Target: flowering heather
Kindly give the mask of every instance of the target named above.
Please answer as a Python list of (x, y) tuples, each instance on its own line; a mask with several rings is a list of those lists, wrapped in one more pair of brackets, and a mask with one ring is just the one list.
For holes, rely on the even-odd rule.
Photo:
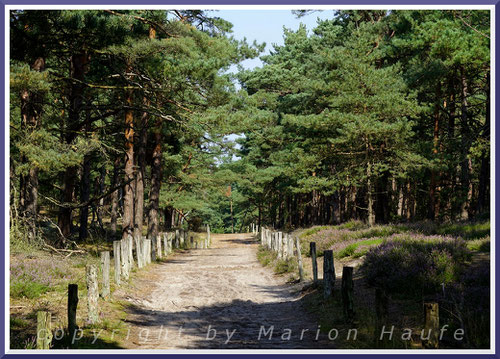
[(464, 240), (443, 236), (430, 236), (407, 234), (391, 235), (379, 246), (371, 248), (367, 255), (362, 267), (370, 285), (384, 288), (388, 293), (415, 294), (435, 291), (444, 283), (445, 285), (458, 279), (464, 261), (468, 259), (470, 255)]
[(25, 256), (17, 258), (11, 262), (10, 269), (11, 295), (16, 296), (20, 296), (35, 297), (42, 293), (47, 291), (59, 284), (73, 279), (70, 273), (70, 266), (67, 261), (53, 258), (32, 258)]
[(335, 253), (359, 241), (364, 241), (375, 238), (384, 238), (400, 232), (399, 228), (395, 226), (377, 226), (369, 228), (364, 228), (357, 225), (352, 227), (354, 230), (349, 225), (346, 229), (344, 224), (339, 226), (334, 226), (314, 227), (302, 233), (301, 237), (303, 242), (307, 244), (303, 249), (304, 253), (309, 256), (309, 242), (316, 242), (316, 246), (318, 255), (321, 256), (325, 250), (332, 249)]

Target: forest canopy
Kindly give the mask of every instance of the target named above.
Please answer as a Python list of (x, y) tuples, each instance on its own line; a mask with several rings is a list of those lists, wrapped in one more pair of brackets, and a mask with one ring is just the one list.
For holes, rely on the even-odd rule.
[[(10, 192), (12, 237), (36, 240), (54, 232), (57, 245), (86, 240), (90, 236), (117, 238), (140, 234), (155, 237), (159, 231), (186, 225), (195, 230), (207, 223), (216, 232), (238, 231), (252, 223), (287, 229), (322, 224), (337, 224), (357, 218), (372, 224), (427, 219), (438, 221), (467, 220), (489, 215), (490, 171), (490, 12), (485, 10), (336, 10), (328, 20), (319, 20), (315, 29), (283, 30), (284, 45), (274, 45), (269, 54), (262, 55), (265, 45), (234, 39), (228, 21), (200, 10), (15, 10), (10, 15)], [(230, 73), (230, 66), (261, 55), (262, 67)], [(226, 136), (237, 135), (236, 144)]]

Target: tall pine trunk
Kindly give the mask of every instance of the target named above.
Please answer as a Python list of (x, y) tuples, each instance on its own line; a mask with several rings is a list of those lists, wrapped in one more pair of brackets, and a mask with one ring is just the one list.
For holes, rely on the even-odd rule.
[[(144, 113), (141, 117), (141, 120), (139, 124), (139, 134), (137, 146), (137, 168), (135, 180), (135, 202), (134, 225), (134, 236), (141, 236), (143, 228), (144, 208), (144, 187), (145, 165), (145, 161), (147, 141), (147, 132), (148, 114)], [(149, 105), (149, 101), (145, 100), (145, 106)], [(154, 250), (154, 244), (152, 244), (152, 250)]]
[[(91, 161), (91, 157), (88, 153), (84, 158), (82, 175), (80, 185), (80, 199), (82, 203), (89, 201), (90, 197), (90, 179)], [(88, 222), (89, 206), (85, 206), (80, 209), (80, 221), (79, 236), (79, 240), (82, 241), (87, 238), (88, 232)]]
[[(68, 122), (65, 131), (65, 140), (67, 144), (72, 143), (80, 129), (80, 114), (82, 107), (83, 101), (84, 85), (82, 84), (88, 63), (89, 59), (87, 52), (72, 55), (70, 59), (70, 77), (76, 80), (71, 83), (69, 98)], [(63, 175), (63, 179), (62, 202), (66, 204), (73, 203), (77, 172), (77, 166), (68, 166)], [(58, 225), (64, 238), (70, 237), (72, 227), (72, 208), (68, 206), (61, 206), (58, 218)]]
[[(477, 206), (477, 213), (484, 213), (488, 207), (488, 186), (490, 178), (489, 170), (490, 168), (489, 154), (483, 154), (481, 157), (481, 161), (479, 177), (478, 199)], [(490, 137), (490, 72), (488, 71), (486, 75), (486, 109), (485, 128), (483, 132), (483, 136), (489, 143)]]
[[(440, 208), (439, 200), (438, 177), (437, 169), (431, 169), (431, 174), (429, 196), (429, 200), (430, 204), (428, 208), (428, 215), (429, 219), (433, 220), (439, 217), (439, 206)], [(440, 117), (440, 96), (441, 94), (440, 83), (438, 83), (436, 91), (436, 102), (434, 110), (433, 138), (433, 147), (432, 151), (433, 157), (437, 161), (439, 153), (439, 149)]]
[(130, 235), (133, 235), (134, 227), (134, 159), (134, 118), (133, 111), (131, 108), (133, 104), (133, 94), (130, 89), (126, 94), (126, 103), (128, 107), (125, 112), (125, 164), (124, 168), (125, 182), (123, 193), (123, 213), (122, 238), (126, 238)]
[(465, 220), (470, 218), (469, 217), (471, 209), (470, 207), (472, 198), (472, 182), (470, 179), (470, 174), (472, 167), (471, 161), (468, 157), (469, 147), (469, 139), (468, 106), (468, 85), (464, 70), (462, 68), (461, 75), (461, 94), (462, 98), (461, 115), (461, 133), (462, 137), (461, 142), (462, 155), (461, 170), (462, 200), (461, 207), (461, 219)]
[[(116, 237), (118, 212), (119, 202), (119, 190), (117, 190), (111, 193), (111, 205), (110, 214), (111, 230), (115, 239)], [(120, 157), (117, 157), (114, 162), (113, 174), (111, 180), (111, 187), (114, 188), (118, 183), (119, 177), (118, 179), (120, 167), (121, 160), (120, 162)]]
[[(20, 189), (19, 212), (25, 221), (28, 237), (32, 241), (36, 236), (37, 207), (38, 201), (38, 188), (39, 190), (38, 176), (39, 168), (31, 164), (27, 173), (21, 176), (20, 181)], [(32, 92), (28, 88), (21, 92), (21, 123), (22, 129), (30, 134), (41, 126), (41, 121), (40, 117), (42, 110), (42, 105), (38, 95)], [(45, 60), (42, 56), (36, 59), (31, 67), (35, 71), (42, 72), (45, 68)], [(26, 158), (22, 157), (21, 162), (27, 162)]]
[(162, 175), (162, 151), (161, 142), (162, 138), (161, 136), (162, 122), (160, 118), (157, 118), (154, 136), (155, 143), (152, 155), (151, 176), (151, 187), (148, 212), (148, 235), (150, 238), (154, 238), (158, 235), (159, 229), (159, 199), (161, 187)]

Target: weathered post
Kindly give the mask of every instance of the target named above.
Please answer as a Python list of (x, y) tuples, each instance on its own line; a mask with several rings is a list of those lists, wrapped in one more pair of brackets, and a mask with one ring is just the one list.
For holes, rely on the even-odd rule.
[(278, 259), (281, 259), (282, 257), (282, 249), (283, 245), (282, 241), (283, 237), (283, 233), (281, 232), (277, 232), (277, 247)]
[(152, 261), (152, 256), (151, 239), (147, 239), (145, 240), (146, 244), (146, 264), (150, 264)]
[(324, 299), (328, 299), (333, 296), (335, 279), (335, 275), (333, 255), (333, 250), (325, 250), (323, 260), (323, 277)]
[(172, 245), (174, 244), (173, 242), (175, 235), (174, 233), (169, 233), (167, 237), (168, 243), (168, 254), (172, 253), (173, 251), (174, 246)]
[(128, 257), (129, 253), (128, 248), (128, 240), (126, 239), (122, 239), (120, 244), (121, 252), (120, 258), (121, 260), (121, 270), (122, 276), (124, 280), (128, 280), (129, 278), (129, 266)]
[(37, 349), (50, 349), (51, 342), (52, 338), (51, 323), (51, 313), (46, 311), (37, 311)]
[(157, 259), (157, 251), (156, 242), (156, 238), (152, 237), (154, 238), (149, 239), (150, 256), (148, 257), (150, 258), (148, 263), (151, 263), (151, 261), (155, 262)]
[(300, 282), (303, 282), (304, 280), (304, 273), (302, 259), (301, 252), (300, 241), (298, 237), (295, 237), (295, 243), (297, 250), (297, 255), (299, 271), (299, 276)]
[(155, 239), (156, 241), (157, 254), (157, 258), (161, 259), (162, 257), (162, 249), (161, 238), (160, 234), (158, 234)]
[(344, 266), (342, 276), (342, 298), (344, 315), (347, 322), (352, 322), (354, 317), (353, 290), (353, 267)]
[(114, 269), (115, 282), (119, 287), (121, 280), (121, 265), (120, 261), (121, 247), (121, 242), (119, 241), (113, 241), (113, 247), (114, 265)]
[(316, 243), (314, 242), (310, 242), (310, 253), (312, 261), (313, 279), (314, 283), (317, 284), (318, 282), (318, 273), (317, 262), (316, 247)]
[(290, 258), (292, 258), (294, 255), (294, 243), (293, 236), (290, 234), (288, 237), (288, 242), (287, 249), (288, 247), (288, 252), (287, 256)]
[(74, 337), (77, 328), (76, 319), (78, 300), (78, 284), (68, 284), (68, 305), (67, 309), (68, 323), (68, 329), (69, 337), (72, 338)]
[(144, 237), (141, 237), (141, 259), (143, 267), (147, 265), (147, 248), (146, 237), (142, 236)]
[(282, 238), (282, 242), (281, 253), (282, 251), (281, 257), (285, 259), (287, 259), (288, 251), (288, 235), (287, 233), (283, 233)]
[(110, 255), (109, 251), (104, 251), (100, 253), (101, 264), (102, 276), (103, 280), (102, 284), (101, 293), (102, 298), (107, 299), (110, 295)]
[(138, 268), (142, 268), (144, 267), (143, 254), (142, 237), (138, 235), (137, 234), (134, 238), (135, 240), (136, 254), (137, 260), (137, 264)]
[(163, 245), (163, 253), (165, 257), (167, 257), (169, 253), (168, 252), (168, 237), (167, 233), (162, 233)]
[(180, 232), (177, 228), (175, 231), (175, 235), (174, 248), (179, 248), (180, 246)]
[(131, 270), (134, 264), (133, 255), (133, 243), (134, 241), (132, 236), (130, 235), (127, 237), (128, 241), (127, 245), (128, 253), (128, 258), (129, 266), (129, 270)]
[(208, 246), (211, 246), (211, 236), (210, 227), (207, 223), (207, 234), (208, 242)]
[(97, 323), (98, 319), (98, 296), (99, 298), (97, 275), (97, 270), (96, 265), (91, 264), (86, 266), (86, 280), (87, 288), (88, 310), (88, 320), (90, 324)]
[(424, 303), (424, 314), (425, 318), (424, 331), (425, 332), (421, 334), (423, 347), (427, 349), (439, 349), (439, 337), (440, 333), (439, 324), (439, 307), (438, 303), (430, 302), (428, 303)]
[(386, 324), (388, 309), (387, 297), (384, 290), (380, 288), (376, 288), (375, 293), (375, 307), (376, 317), (374, 338), (375, 340), (375, 348), (384, 348), (387, 344), (387, 335), (382, 334), (382, 330)]

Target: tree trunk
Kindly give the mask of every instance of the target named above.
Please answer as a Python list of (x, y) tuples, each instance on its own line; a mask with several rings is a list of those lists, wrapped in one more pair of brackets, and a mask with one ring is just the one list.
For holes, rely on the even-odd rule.
[[(98, 176), (97, 185), (97, 192), (99, 196), (103, 195), (105, 191), (105, 187), (106, 169), (105, 165), (102, 165), (100, 169), (99, 178)], [(104, 198), (101, 198), (97, 204), (95, 205), (97, 206), (96, 211), (97, 220), (102, 231), (103, 229), (104, 232), (103, 217), (103, 212)]]
[[(438, 175), (436, 169), (431, 169), (431, 174), (429, 196), (429, 200), (430, 204), (428, 208), (428, 215), (429, 219), (433, 220), (439, 217), (439, 200), (438, 179)], [(436, 91), (436, 102), (434, 110), (433, 140), (433, 148), (432, 152), (434, 160), (437, 160), (439, 155), (439, 144), (440, 122), (440, 104), (441, 98), (440, 84), (438, 84)]]
[(367, 164), (367, 168), (366, 172), (367, 176), (367, 190), (368, 204), (367, 208), (368, 212), (368, 222), (370, 226), (374, 226), (375, 222), (374, 201), (373, 184), (371, 164), (369, 161)]
[[(27, 174), (21, 176), (20, 181), (20, 193), (19, 210), (22, 217), (24, 218), (28, 233), (28, 239), (34, 239), (36, 235), (37, 205), (38, 199), (38, 168), (31, 164)], [(21, 123), (22, 129), (29, 133), (31, 133), (40, 127), (40, 117), (42, 110), (42, 105), (38, 95), (26, 89), (21, 94)], [(31, 67), (35, 71), (42, 72), (45, 68), (45, 59), (41, 57), (36, 59)], [(22, 164), (28, 160), (24, 157), (21, 160)]]
[[(84, 158), (82, 175), (80, 185), (80, 201), (83, 203), (89, 201), (90, 197), (90, 179), (91, 161), (91, 157), (88, 153)], [(88, 232), (88, 219), (89, 207), (85, 206), (80, 209), (80, 221), (79, 236), (79, 240), (82, 241), (87, 238)]]
[[(70, 77), (78, 81), (71, 82), (69, 99), (68, 122), (65, 131), (65, 140), (68, 145), (75, 139), (80, 128), (80, 114), (83, 102), (84, 85), (82, 84), (88, 63), (89, 59), (87, 52), (72, 55), (70, 59)], [(63, 179), (62, 203), (72, 203), (73, 199), (77, 173), (77, 166), (71, 166), (66, 168)], [(59, 212), (58, 221), (58, 225), (61, 231), (62, 235), (66, 238), (70, 236), (72, 227), (72, 208), (61, 207)]]
[(159, 231), (159, 199), (161, 187), (162, 175), (162, 153), (161, 142), (162, 138), (161, 136), (162, 122), (160, 118), (157, 118), (154, 136), (155, 142), (155, 146), (152, 155), (151, 180), (151, 187), (149, 203), (148, 220), (148, 234), (149, 238), (156, 238)]
[(469, 143), (468, 104), (468, 85), (463, 68), (461, 74), (462, 105), (461, 108), (461, 137), (462, 135), (461, 144), (462, 153), (461, 174), (462, 195), (461, 212), (461, 219), (465, 220), (469, 219), (470, 206), (472, 197), (472, 182), (470, 178), (471, 165), (470, 160), (467, 155), (469, 151)]
[[(490, 166), (489, 153), (481, 155), (481, 161), (479, 177), (478, 201), (477, 204), (477, 212), (481, 214), (485, 212), (488, 207), (488, 185), (490, 181), (490, 176), (489, 172)], [(490, 134), (490, 73), (488, 70), (486, 77), (486, 111), (485, 128), (483, 132), (483, 137), (487, 139), (489, 144)]]
[[(125, 174), (125, 183), (128, 183), (124, 186), (123, 197), (124, 202), (123, 205), (123, 214), (122, 235), (122, 239), (126, 239), (129, 235), (133, 236), (134, 224), (134, 145), (134, 120), (133, 112), (131, 109), (127, 109), (125, 113), (125, 147), (126, 151), (125, 160), (125, 166), (124, 170)], [(132, 91), (127, 91), (126, 98), (127, 106), (132, 107)]]
[[(111, 208), (110, 212), (111, 230), (113, 233), (114, 240), (116, 238), (117, 223), (118, 211), (118, 202), (119, 190), (115, 190), (111, 195)], [(119, 157), (117, 157), (114, 162), (114, 166), (113, 173), (111, 181), (111, 187), (115, 187), (118, 183), (119, 170), (120, 162), (121, 162)]]

